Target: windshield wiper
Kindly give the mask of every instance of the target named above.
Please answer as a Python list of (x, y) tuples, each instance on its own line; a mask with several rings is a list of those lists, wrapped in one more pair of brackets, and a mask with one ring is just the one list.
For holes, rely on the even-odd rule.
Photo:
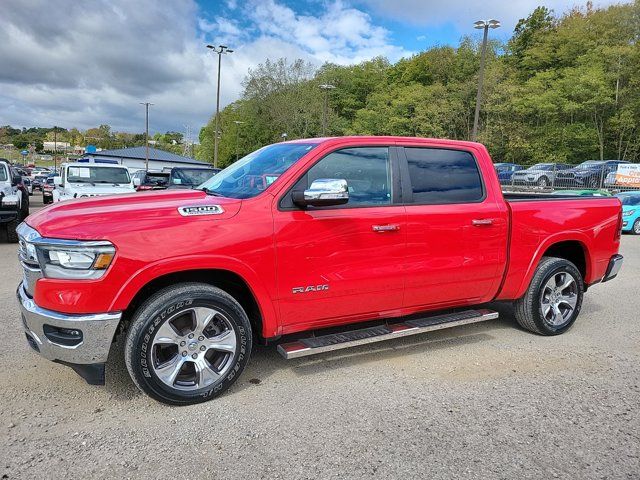
[(197, 189), (197, 190), (201, 190), (208, 194), (209, 195), (221, 197), (224, 196), (212, 190), (208, 189), (205, 187), (201, 189)]

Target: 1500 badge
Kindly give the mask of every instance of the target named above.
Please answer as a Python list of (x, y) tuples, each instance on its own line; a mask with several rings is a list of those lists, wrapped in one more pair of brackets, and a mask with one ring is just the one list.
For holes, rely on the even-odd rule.
[(211, 215), (218, 215), (224, 213), (224, 209), (219, 205), (205, 205), (203, 206), (186, 206), (178, 207), (178, 212), (183, 216), (188, 216)]
[(329, 285), (325, 284), (321, 285), (314, 285), (303, 287), (294, 287), (292, 290), (292, 294), (305, 293), (322, 291), (326, 291), (329, 290)]

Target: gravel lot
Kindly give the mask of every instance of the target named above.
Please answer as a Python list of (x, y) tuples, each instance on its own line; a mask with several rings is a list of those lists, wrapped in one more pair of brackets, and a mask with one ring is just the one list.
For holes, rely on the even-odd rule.
[(281, 478), (285, 479), (312, 478), (640, 478), (640, 373), (640, 328), (637, 312), (640, 290), (640, 238), (624, 235), (622, 251), (627, 260), (618, 279), (593, 288), (586, 297), (581, 316), (572, 330), (560, 337), (544, 338), (518, 330), (507, 308), (500, 320), (290, 361), (283, 360), (273, 347), (258, 347), (246, 371), (232, 389), (220, 399), (193, 407), (171, 408), (155, 402), (139, 393), (129, 378), (122, 357), (122, 345), (116, 343), (107, 366), (107, 387), (90, 387), (70, 369), (39, 358), (28, 347), (21, 330), (14, 292), (20, 277), (15, 248), (0, 236), (0, 327), (5, 333), (4, 348), (0, 349), (0, 478)]

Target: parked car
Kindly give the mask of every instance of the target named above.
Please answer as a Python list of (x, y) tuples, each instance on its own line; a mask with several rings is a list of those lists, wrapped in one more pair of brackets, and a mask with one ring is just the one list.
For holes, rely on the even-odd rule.
[(170, 174), (169, 172), (161, 172), (140, 170), (133, 174), (133, 181), (136, 191), (161, 190), (167, 188)]
[(173, 189), (179, 189), (194, 188), (200, 185), (218, 173), (221, 170), (216, 168), (184, 167), (173, 167), (170, 171), (168, 188)]
[(68, 365), (93, 383), (104, 383), (104, 367), (116, 332), (124, 336), (124, 360), (136, 386), (156, 400), (181, 406), (218, 397), (237, 380), (251, 357), (253, 342), (278, 343), (278, 352), (289, 359), (350, 346), (493, 319), (499, 314), (480, 306), (490, 301), (514, 302), (516, 319), (523, 328), (542, 335), (558, 335), (570, 329), (580, 312), (585, 289), (616, 277), (623, 262), (619, 250), (622, 220), (620, 200), (606, 197), (562, 198), (546, 194), (502, 194), (487, 148), (477, 143), (400, 137), (335, 137), (282, 142), (262, 148), (226, 168), (197, 189), (165, 191), (55, 205), (31, 216), (20, 226), (20, 258), (26, 273), (17, 291), (25, 335), (34, 350), (46, 358)]
[(57, 202), (79, 198), (130, 193), (135, 192), (129, 172), (127, 168), (119, 165), (86, 163), (72, 163), (63, 165), (59, 176), (54, 177), (54, 189), (52, 193), (53, 202)]
[(623, 220), (622, 231), (632, 233), (636, 235), (640, 235), (640, 192), (627, 192), (616, 195), (621, 201), (622, 205), (623, 213), (622, 212)]
[(29, 214), (29, 199), (28, 192), (22, 181), (22, 178), (7, 160), (0, 159), (0, 223), (6, 227), (8, 241), (14, 243), (18, 241), (17, 228), (20, 222), (26, 218)]
[(30, 172), (30, 176), (32, 180), (37, 176), (45, 176), (52, 172), (48, 168), (44, 167), (33, 167)]
[(518, 171), (525, 169), (523, 166), (511, 163), (495, 163), (494, 167), (498, 176), (499, 182), (502, 184), (511, 184), (513, 174)]
[(55, 177), (49, 176), (43, 184), (43, 204), (49, 204), (53, 202), (53, 190), (55, 189), (55, 185), (54, 181)]
[(555, 177), (557, 171), (573, 168), (571, 166), (566, 164), (546, 163), (538, 163), (528, 168), (514, 172), (511, 181), (514, 185), (535, 185), (541, 187), (547, 187), (553, 184)]
[(33, 195), (33, 188), (31, 180), (28, 176), (21, 176), (23, 185), (29, 196)]
[(582, 163), (573, 168), (556, 173), (556, 185), (563, 187), (576, 187), (599, 188), (604, 186), (605, 179), (609, 173), (615, 172), (619, 164), (630, 162), (619, 160), (591, 160)]
[(32, 190), (35, 191), (37, 190), (42, 191), (44, 182), (45, 182), (47, 177), (48, 177), (48, 172), (47, 174), (39, 175), (34, 176), (31, 182), (32, 186)]
[(600, 197), (604, 196), (609, 197), (614, 196), (606, 190), (594, 190), (584, 189), (580, 190), (578, 189), (574, 190), (568, 189), (566, 190), (558, 190), (551, 192), (555, 195), (559, 195), (582, 196), (600, 196)]

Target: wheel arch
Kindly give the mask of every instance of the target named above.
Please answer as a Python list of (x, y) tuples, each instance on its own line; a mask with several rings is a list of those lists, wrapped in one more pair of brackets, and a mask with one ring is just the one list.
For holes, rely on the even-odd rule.
[(197, 282), (204, 283), (218, 287), (234, 297), (247, 313), (256, 334), (261, 337), (272, 337), (277, 335), (278, 327), (274, 307), (271, 302), (270, 297), (262, 286), (253, 282), (254, 279), (233, 269), (208, 266), (203, 265), (202, 268), (179, 268), (160, 270), (155, 271), (152, 275), (139, 275), (130, 280), (119, 293), (113, 304), (113, 310), (120, 310), (124, 312), (118, 332), (122, 332), (126, 329), (133, 314), (136, 310), (145, 300), (158, 291), (168, 286), (189, 282)]
[(593, 270), (591, 263), (591, 257), (588, 242), (588, 238), (576, 231), (574, 234), (566, 234), (550, 237), (540, 245), (530, 264), (526, 274), (514, 298), (520, 298), (526, 291), (542, 258), (551, 256), (565, 259), (574, 263), (581, 274), (585, 285), (589, 284), (591, 280), (591, 273)]

